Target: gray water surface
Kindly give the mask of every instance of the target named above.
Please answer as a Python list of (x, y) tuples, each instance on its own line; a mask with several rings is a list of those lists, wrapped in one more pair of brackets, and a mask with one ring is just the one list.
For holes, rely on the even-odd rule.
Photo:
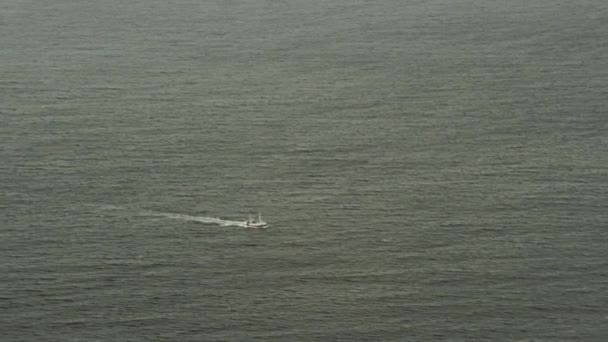
[[(108, 0), (52, 1), (4, 0), (0, 6), (0, 341), (606, 341), (608, 328), (608, 3), (599, 0), (567, 1), (344, 1)], [(240, 221), (260, 210), (273, 228), (263, 231), (205, 222), (209, 217)]]

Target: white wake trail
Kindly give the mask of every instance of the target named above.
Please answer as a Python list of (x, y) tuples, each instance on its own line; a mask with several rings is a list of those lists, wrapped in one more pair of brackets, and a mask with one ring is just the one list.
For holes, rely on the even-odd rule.
[[(206, 224), (214, 224), (222, 226), (233, 226), (247, 228), (246, 222), (242, 221), (226, 220), (215, 217), (197, 216), (175, 213), (158, 212), (154, 211), (146, 210), (144, 211), (139, 211), (138, 214), (143, 216), (162, 217), (178, 220), (194, 222), (198, 222)], [(113, 205), (104, 204), (96, 206), (104, 210), (127, 210), (132, 211), (128, 209), (130, 208)]]
[(158, 216), (173, 219), (186, 221), (197, 222), (208, 224), (216, 224), (222, 226), (231, 226), (246, 227), (245, 222), (240, 221), (226, 220), (218, 218), (212, 217), (199, 216), (195, 216), (183, 214), (170, 213), (156, 212), (148, 212), (143, 213), (150, 216)]

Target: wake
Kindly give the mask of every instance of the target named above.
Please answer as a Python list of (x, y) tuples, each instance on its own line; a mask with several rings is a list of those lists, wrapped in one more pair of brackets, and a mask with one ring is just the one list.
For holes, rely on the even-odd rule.
[(183, 214), (170, 213), (154, 212), (144, 212), (143, 214), (150, 216), (164, 217), (167, 218), (178, 220), (194, 222), (198, 222), (206, 224), (214, 224), (222, 226), (234, 226), (246, 228), (246, 223), (241, 221), (227, 220), (213, 217), (199, 216), (195, 216)]
[[(245, 221), (226, 220), (215, 217), (197, 216), (175, 213), (158, 212), (149, 210), (143, 211), (138, 211), (137, 214), (142, 216), (155, 217), (160, 217), (177, 220), (193, 222), (197, 222), (205, 224), (213, 224), (221, 226), (231, 226), (238, 227), (247, 228), (247, 225)], [(102, 204), (104, 205), (95, 205), (99, 208), (106, 210), (127, 210), (133, 212), (133, 210), (127, 207), (121, 207), (121, 206)]]

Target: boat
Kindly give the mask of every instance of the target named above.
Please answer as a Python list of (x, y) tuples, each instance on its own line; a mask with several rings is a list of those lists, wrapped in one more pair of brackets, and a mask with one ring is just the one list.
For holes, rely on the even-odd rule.
[(248, 228), (253, 228), (264, 229), (269, 227), (268, 223), (262, 220), (261, 213), (258, 213), (258, 217), (259, 218), (255, 219), (251, 217), (246, 221), (244, 223), (245, 227)]

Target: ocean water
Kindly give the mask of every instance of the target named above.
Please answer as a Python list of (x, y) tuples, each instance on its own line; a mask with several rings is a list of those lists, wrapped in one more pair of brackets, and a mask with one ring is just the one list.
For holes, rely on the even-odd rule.
[[(208, 0), (56, 1), (4, 0), (0, 5), (0, 341), (606, 341), (608, 331), (608, 3), (600, 0), (562, 1), (387, 0), (383, 1)], [(253, 231), (232, 223), (261, 211), (272, 229)]]

